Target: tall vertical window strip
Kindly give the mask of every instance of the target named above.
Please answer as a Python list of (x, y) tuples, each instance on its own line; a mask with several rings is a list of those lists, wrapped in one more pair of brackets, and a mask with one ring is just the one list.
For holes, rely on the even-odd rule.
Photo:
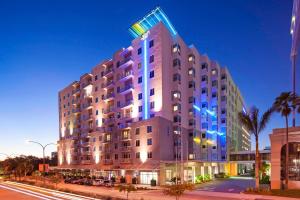
[(149, 118), (148, 107), (148, 57), (147, 42), (147, 38), (145, 38), (143, 42), (143, 60), (144, 64), (143, 69), (143, 80), (144, 78), (143, 85), (143, 93), (144, 99), (143, 97), (144, 107), (144, 119), (148, 119)]

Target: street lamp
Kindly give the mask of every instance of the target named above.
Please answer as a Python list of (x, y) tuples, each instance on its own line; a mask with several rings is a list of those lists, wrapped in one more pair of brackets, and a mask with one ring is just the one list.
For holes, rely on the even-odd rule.
[(45, 145), (42, 144), (36, 141), (27, 140), (26, 142), (29, 143), (33, 143), (37, 144), (41, 146), (43, 151), (43, 170), (44, 184), (45, 182), (45, 151), (46, 147), (50, 145), (54, 145), (57, 146), (57, 144), (53, 143), (49, 143)]

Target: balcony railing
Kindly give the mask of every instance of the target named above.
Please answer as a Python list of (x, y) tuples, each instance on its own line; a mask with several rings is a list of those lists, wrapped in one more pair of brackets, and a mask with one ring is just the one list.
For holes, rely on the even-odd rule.
[(85, 109), (91, 106), (92, 106), (92, 102), (86, 102), (88, 103), (83, 104), (83, 109)]
[(131, 126), (131, 123), (129, 122), (125, 123), (123, 123), (118, 125), (118, 128), (121, 129), (127, 128)]
[(121, 159), (120, 162), (123, 163), (132, 163), (133, 161), (133, 160), (129, 158), (127, 159)]
[(121, 149), (123, 151), (131, 151), (132, 147), (130, 146), (122, 146)]
[(114, 123), (115, 121), (115, 119), (113, 118), (107, 118), (109, 119), (105, 119), (104, 123), (107, 124)]
[(109, 108), (104, 110), (104, 114), (107, 114), (115, 111), (115, 107), (112, 106), (110, 107)]
[(119, 64), (119, 68), (124, 67), (122, 66), (126, 66), (130, 63), (132, 63), (132, 57), (130, 56), (128, 57), (123, 59)]
[(81, 112), (81, 109), (80, 108), (76, 108), (72, 110), (73, 113), (77, 113)]
[(114, 98), (115, 96), (115, 94), (114, 93), (110, 93), (104, 96), (104, 100), (108, 100)]
[(73, 90), (72, 93), (72, 94), (76, 94), (76, 93), (80, 92), (80, 88), (77, 88)]
[(119, 93), (122, 94), (120, 93), (125, 93), (125, 92), (130, 90), (133, 89), (133, 84), (130, 84), (126, 85), (122, 88), (120, 88)]
[(118, 80), (121, 81), (122, 80), (126, 80), (128, 78), (133, 76), (133, 72), (134, 71), (131, 70), (127, 71), (124, 73), (120, 75)]
[(108, 68), (104, 71), (103, 76), (106, 76), (114, 71), (115, 70), (111, 67), (109, 68)]
[(129, 100), (125, 101), (125, 102), (120, 104), (120, 108), (125, 108), (131, 105), (133, 105), (133, 100)]
[(104, 159), (103, 162), (105, 165), (113, 164), (113, 161), (110, 159)]
[(113, 85), (114, 83), (114, 81), (107, 81), (107, 82), (102, 84), (101, 86), (102, 88), (106, 88)]

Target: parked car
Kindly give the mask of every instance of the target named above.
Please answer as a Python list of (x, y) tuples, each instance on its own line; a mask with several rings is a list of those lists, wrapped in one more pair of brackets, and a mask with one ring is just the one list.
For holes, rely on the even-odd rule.
[(104, 180), (102, 179), (94, 179), (92, 183), (92, 185), (97, 186), (103, 186), (104, 184)]

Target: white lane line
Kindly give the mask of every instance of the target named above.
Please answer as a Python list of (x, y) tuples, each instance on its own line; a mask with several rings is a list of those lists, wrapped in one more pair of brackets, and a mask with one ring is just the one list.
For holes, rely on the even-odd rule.
[(80, 195), (68, 193), (55, 190), (53, 190), (49, 189), (36, 186), (29, 185), (20, 183), (13, 182), (7, 181), (5, 182), (13, 185), (17, 185), (29, 188), (33, 188), (37, 189), (41, 191), (47, 192), (51, 192), (51, 194), (55, 193), (56, 194), (61, 194), (66, 195), (72, 197), (73, 195), (73, 199), (75, 197), (79, 197), (79, 200), (83, 200), (80, 198), (91, 200), (102, 200), (98, 198), (96, 198), (88, 197)]
[(0, 186), (0, 187), (5, 189), (20, 193), (30, 196), (45, 200), (51, 200), (47, 198), (46, 198), (36, 195), (30, 193), (15, 189), (1, 185)]
[(16, 187), (13, 189), (15, 189), (25, 192), (41, 196), (46, 198), (50, 200), (63, 200), (63, 199), (50, 196), (36, 192), (31, 190), (22, 188), (21, 187), (13, 186), (9, 186), (12, 187)]

